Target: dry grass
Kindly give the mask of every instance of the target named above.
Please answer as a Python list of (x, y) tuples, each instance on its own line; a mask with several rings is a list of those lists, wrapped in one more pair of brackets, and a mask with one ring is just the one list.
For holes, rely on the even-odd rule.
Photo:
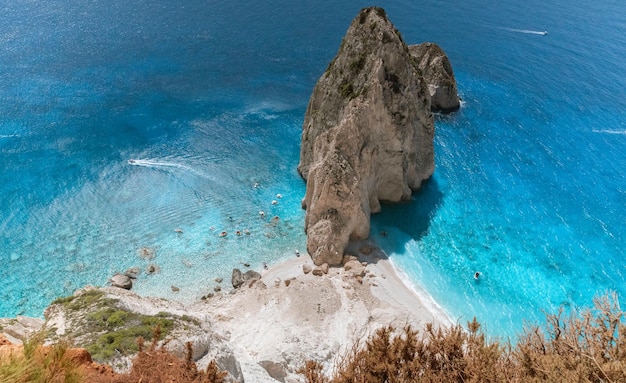
[(361, 346), (355, 346), (338, 364), (332, 377), (328, 378), (323, 375), (321, 365), (309, 361), (300, 372), (308, 383), (405, 383), (414, 382), (459, 383), (484, 382), (626, 382), (626, 327), (616, 294), (610, 293), (594, 300), (594, 309), (576, 311), (566, 316), (561, 309), (557, 314), (548, 315), (545, 329), (535, 326), (527, 326), (516, 345), (501, 345), (497, 342), (488, 342), (475, 319), (469, 323), (467, 331), (458, 325), (447, 328), (435, 328), (428, 323), (421, 332), (408, 326), (399, 331), (391, 327), (381, 328)]
[[(429, 324), (419, 331), (408, 326), (402, 329), (383, 327), (367, 340), (354, 346), (338, 364), (332, 377), (325, 376), (319, 363), (310, 360), (299, 372), (307, 383), (398, 383), (421, 382), (443, 383), (500, 382), (578, 382), (609, 383), (626, 382), (626, 324), (615, 293), (610, 293), (594, 300), (594, 308), (565, 314), (563, 310), (548, 316), (545, 327), (527, 326), (516, 345), (487, 341), (476, 319), (469, 323), (466, 330), (459, 325), (446, 328), (436, 328)], [(186, 359), (181, 359), (167, 352), (164, 344), (159, 345), (160, 330), (157, 326), (151, 344), (146, 348), (142, 339), (138, 340), (139, 351), (128, 374), (114, 374), (109, 366), (92, 363), (89, 355), (69, 348), (63, 342), (47, 347), (41, 346), (41, 337), (36, 337), (26, 342), (23, 348), (17, 347), (13, 352), (0, 354), (0, 383), (172, 383), (223, 383), (227, 374), (219, 370), (214, 362), (201, 372), (191, 358), (193, 346), (188, 342)]]

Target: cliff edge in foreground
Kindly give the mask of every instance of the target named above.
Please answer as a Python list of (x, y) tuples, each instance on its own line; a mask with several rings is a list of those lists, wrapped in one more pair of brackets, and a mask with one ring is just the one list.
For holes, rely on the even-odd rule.
[(397, 29), (391, 24), (382, 8), (373, 7), (363, 9), (352, 22), (343, 40), (338, 53), (316, 84), (308, 105), (303, 125), (299, 172), (307, 183), (303, 206), (307, 211), (305, 221), (308, 251), (316, 264), (339, 265), (349, 241), (368, 238), (370, 229), (370, 214), (381, 211), (380, 201), (396, 202), (410, 199), (412, 191), (417, 189), (434, 172), (434, 127), (429, 90), (418, 66), (419, 58), (412, 55)]

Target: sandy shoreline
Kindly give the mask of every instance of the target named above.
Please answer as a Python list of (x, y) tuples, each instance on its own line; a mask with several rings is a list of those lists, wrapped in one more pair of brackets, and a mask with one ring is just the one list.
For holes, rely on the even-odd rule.
[[(310, 257), (304, 254), (271, 266), (262, 273), (262, 280), (249, 287), (245, 286), (229, 294), (219, 294), (205, 301), (193, 304), (190, 308), (194, 311), (211, 317), (215, 330), (226, 339), (241, 365), (244, 376), (257, 382), (275, 382), (260, 365), (271, 363), (274, 369), (286, 375), (285, 381), (298, 381), (293, 373), (303, 366), (306, 360), (313, 359), (323, 363), (327, 372), (331, 372), (337, 357), (344, 354), (352, 345), (366, 337), (378, 328), (389, 324), (400, 327), (409, 324), (418, 328), (429, 322), (438, 325), (450, 325), (451, 321), (443, 310), (438, 307), (426, 293), (420, 294), (405, 284), (383, 252), (373, 244), (365, 241), (353, 245), (348, 252), (359, 255), (358, 267), (348, 270), (341, 268), (330, 268), (327, 275), (317, 276), (302, 271), (305, 264), (314, 266)], [(358, 252), (365, 247), (369, 247), (369, 256)]]
[[(183, 302), (138, 295), (132, 291), (111, 287), (102, 288), (108, 298), (114, 299), (127, 310), (145, 315), (154, 315), (160, 312), (167, 312), (179, 316), (187, 315), (198, 319), (199, 331), (179, 334), (176, 343), (183, 344), (188, 340), (206, 350), (198, 363), (202, 369), (214, 358), (222, 358), (222, 366), (249, 382), (272, 383), (278, 381), (295, 383), (301, 381), (297, 371), (309, 360), (315, 360), (323, 365), (326, 373), (331, 373), (337, 361), (356, 344), (365, 339), (378, 328), (389, 325), (401, 328), (408, 324), (420, 330), (426, 322), (446, 326), (452, 323), (446, 314), (426, 292), (419, 292), (407, 285), (382, 250), (370, 241), (362, 241), (351, 245), (346, 253), (357, 255), (342, 267), (329, 268), (325, 274), (321, 271), (304, 273), (305, 266), (315, 268), (310, 257), (306, 254), (277, 263), (262, 271), (260, 280), (247, 283), (237, 289), (229, 290), (224, 280), (222, 291), (206, 299), (193, 302)], [(58, 335), (63, 335), (68, 327), (61, 309), (54, 315), (47, 325), (56, 328)], [(31, 324), (27, 318), (21, 318), (14, 327), (24, 334), (45, 324), (41, 320)]]

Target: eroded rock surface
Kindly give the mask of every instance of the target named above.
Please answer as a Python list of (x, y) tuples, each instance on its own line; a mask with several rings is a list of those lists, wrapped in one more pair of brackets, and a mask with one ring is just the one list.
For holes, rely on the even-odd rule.
[(370, 229), (370, 214), (381, 211), (380, 201), (396, 202), (410, 199), (412, 191), (417, 189), (434, 172), (434, 125), (427, 85), (419, 75), (416, 63), (400, 34), (388, 19), (383, 8), (371, 7), (362, 10), (350, 25), (337, 55), (317, 82), (307, 108), (303, 128), (300, 162), (298, 170), (307, 183), (303, 206), (306, 210), (305, 229), (307, 233), (307, 246), (315, 264), (340, 265), (344, 251), (350, 240), (368, 238)]
[(409, 46), (409, 51), (415, 58), (425, 81), (426, 81), (431, 99), (431, 111), (447, 113), (458, 110), (460, 106), (457, 87), (452, 67), (446, 54), (437, 44), (427, 42)]

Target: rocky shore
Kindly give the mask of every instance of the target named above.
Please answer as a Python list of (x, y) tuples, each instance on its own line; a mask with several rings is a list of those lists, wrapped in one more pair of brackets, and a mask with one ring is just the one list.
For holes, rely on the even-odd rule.
[[(451, 111), (458, 108), (458, 98), (451, 67), (442, 49), (431, 43), (408, 47), (381, 7), (364, 8), (353, 21), (336, 56), (316, 85), (305, 115), (299, 171), (307, 183), (303, 206), (306, 210), (307, 253), (259, 271), (233, 269), (230, 290), (221, 285), (197, 302), (184, 303), (140, 296), (131, 291), (138, 269), (113, 275), (108, 288), (87, 287), (77, 291), (74, 296), (58, 299), (45, 310), (45, 320), (21, 317), (0, 320), (0, 330), (10, 342), (18, 343), (43, 330), (48, 343), (63, 340), (88, 350), (93, 359), (121, 371), (129, 368), (137, 337), (150, 338), (154, 327), (159, 326), (168, 341), (167, 349), (183, 357), (187, 342), (193, 343), (193, 358), (202, 369), (214, 359), (232, 382), (301, 382), (297, 372), (309, 359), (321, 363), (326, 373), (330, 372), (339, 357), (378, 328), (389, 325), (401, 328), (408, 324), (419, 328), (426, 323), (451, 325), (449, 318), (427, 294), (417, 292), (405, 284), (381, 249), (367, 240), (370, 230), (370, 214), (381, 210), (381, 201), (395, 202), (406, 201), (434, 171), (434, 125), (432, 111)], [(155, 254), (148, 248), (142, 248), (142, 256), (149, 259)], [(158, 271), (153, 264), (148, 273)]]
[(379, 327), (391, 324), (402, 326), (409, 324), (420, 326), (427, 322), (448, 325), (451, 321), (426, 294), (419, 294), (405, 285), (383, 252), (372, 243), (363, 241), (350, 244), (350, 254), (342, 267), (321, 268), (314, 266), (310, 257), (304, 254), (261, 271), (261, 278), (251, 280), (235, 289), (220, 291), (212, 297), (188, 304), (141, 296), (119, 287), (89, 288), (78, 290), (74, 297), (58, 300), (47, 309), (44, 320), (23, 317), (0, 320), (0, 332), (16, 343), (42, 329), (49, 330), (48, 341), (67, 339), (78, 347), (102, 351), (95, 361), (109, 363), (115, 369), (123, 371), (129, 366), (130, 356), (116, 351), (109, 356), (97, 346), (100, 335), (93, 318), (108, 323), (102, 334), (132, 333), (142, 318), (160, 318), (167, 326), (168, 348), (182, 355), (187, 341), (194, 343), (194, 358), (202, 368), (215, 358), (220, 368), (229, 372), (231, 381), (266, 382), (298, 382), (300, 378), (295, 372), (308, 360), (320, 361), (329, 372), (335, 362), (334, 358)]

